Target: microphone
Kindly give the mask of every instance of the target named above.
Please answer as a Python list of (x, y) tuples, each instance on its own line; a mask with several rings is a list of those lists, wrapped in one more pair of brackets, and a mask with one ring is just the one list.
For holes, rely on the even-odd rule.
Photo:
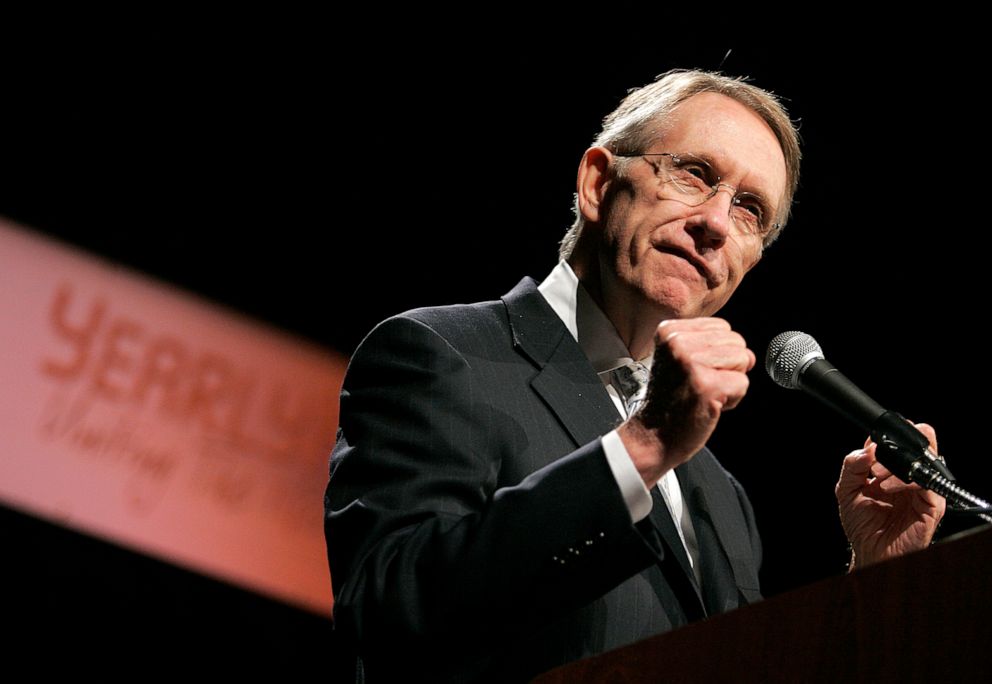
[(898, 413), (886, 410), (841, 373), (826, 359), (819, 345), (810, 335), (797, 331), (786, 331), (776, 336), (769, 344), (765, 359), (766, 370), (776, 383), (789, 389), (800, 389), (822, 402), (868, 432), (878, 447), (876, 453), (878, 460), (903, 481), (922, 481), (938, 475), (953, 483), (955, 479), (946, 466), (930, 449), (927, 438)]

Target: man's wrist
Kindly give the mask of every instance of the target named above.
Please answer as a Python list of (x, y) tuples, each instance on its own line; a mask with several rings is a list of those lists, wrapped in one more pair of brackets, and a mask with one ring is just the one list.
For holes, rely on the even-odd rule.
[(628, 453), (634, 465), (648, 489), (656, 485), (663, 475), (672, 468), (665, 466), (665, 445), (655, 431), (645, 426), (635, 415), (619, 426), (616, 431)]
[(619, 488), (631, 517), (632, 522), (636, 523), (648, 516), (653, 505), (650, 493), (617, 432), (613, 430), (601, 438), (602, 447), (608, 464)]

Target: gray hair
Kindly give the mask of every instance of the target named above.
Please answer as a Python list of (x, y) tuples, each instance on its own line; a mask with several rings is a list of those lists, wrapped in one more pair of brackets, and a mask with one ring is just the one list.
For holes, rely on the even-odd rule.
[[(677, 69), (659, 75), (654, 82), (641, 88), (632, 90), (615, 110), (604, 118), (602, 131), (593, 142), (593, 146), (602, 146), (616, 153), (630, 154), (645, 149), (662, 134), (667, 118), (677, 106), (694, 95), (703, 92), (714, 92), (734, 99), (754, 111), (769, 125), (779, 142), (785, 158), (787, 177), (786, 192), (776, 220), (778, 227), (765, 237), (764, 246), (771, 244), (780, 234), (790, 215), (792, 200), (798, 186), (801, 155), (798, 132), (778, 98), (772, 93), (747, 83), (744, 78), (732, 78), (716, 72)], [(573, 209), (576, 219), (561, 241), (559, 253), (561, 259), (567, 259), (574, 249), (585, 223), (580, 211), (576, 193)], [(623, 178), (631, 159), (615, 157), (612, 169), (615, 178)]]

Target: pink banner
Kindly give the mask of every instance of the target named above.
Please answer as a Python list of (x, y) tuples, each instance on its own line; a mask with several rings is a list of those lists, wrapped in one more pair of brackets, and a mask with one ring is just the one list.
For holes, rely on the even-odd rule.
[(8, 505), (328, 615), (332, 602), (322, 530), (322, 496), (338, 413), (338, 396), (346, 359), (155, 281), (0, 221), (0, 427), (5, 441), (0, 467), (0, 496)]

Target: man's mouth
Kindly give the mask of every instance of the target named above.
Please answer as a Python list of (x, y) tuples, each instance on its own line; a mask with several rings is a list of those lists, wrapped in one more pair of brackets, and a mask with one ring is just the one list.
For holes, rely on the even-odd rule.
[(658, 251), (676, 256), (686, 261), (694, 267), (701, 276), (708, 284), (713, 285), (717, 282), (714, 274), (708, 265), (696, 255), (678, 246), (666, 245), (660, 245), (655, 247)]

